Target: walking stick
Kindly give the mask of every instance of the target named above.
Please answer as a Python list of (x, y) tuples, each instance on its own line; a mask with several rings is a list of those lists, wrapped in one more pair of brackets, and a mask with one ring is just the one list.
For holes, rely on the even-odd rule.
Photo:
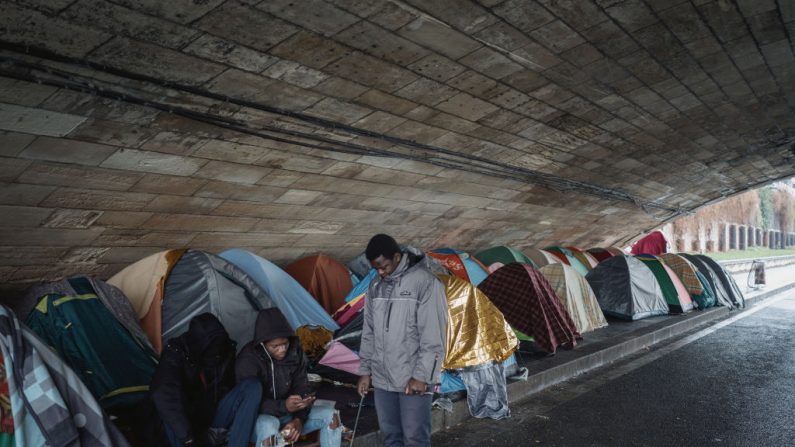
[(354, 426), (353, 431), (349, 445), (349, 447), (352, 447), (354, 442), (358, 424), (359, 419), (365, 396), (366, 395), (362, 394), (360, 400), (358, 408)]

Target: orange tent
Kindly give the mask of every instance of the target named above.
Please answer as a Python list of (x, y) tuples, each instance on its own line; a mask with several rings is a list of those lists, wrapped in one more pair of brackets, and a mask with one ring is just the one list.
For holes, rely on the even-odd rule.
[(321, 254), (317, 254), (302, 258), (286, 266), (284, 270), (305, 288), (321, 305), (331, 315), (346, 304), (344, 298), (353, 287), (349, 271), (345, 265), (329, 256)]

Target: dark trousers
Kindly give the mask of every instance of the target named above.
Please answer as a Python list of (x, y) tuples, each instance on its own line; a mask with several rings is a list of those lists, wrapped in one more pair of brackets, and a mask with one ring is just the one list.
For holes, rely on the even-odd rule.
[(385, 447), (421, 447), (430, 446), (431, 424), (431, 413), (432, 395), (406, 395), (401, 392), (391, 392), (375, 388), (374, 398), (380, 429), (385, 437)]
[[(212, 422), (212, 428), (228, 428), (228, 447), (247, 447), (258, 414), (262, 391), (262, 385), (258, 379), (251, 378), (242, 381), (226, 394), (219, 403)], [(164, 424), (166, 434), (172, 447), (182, 447), (183, 443), (179, 440), (167, 424)], [(203, 431), (206, 427), (193, 427)], [(194, 440), (200, 445), (200, 440)]]

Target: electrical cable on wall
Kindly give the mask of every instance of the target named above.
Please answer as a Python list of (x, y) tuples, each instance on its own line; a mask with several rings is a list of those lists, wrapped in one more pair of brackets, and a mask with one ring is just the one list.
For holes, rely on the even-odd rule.
[[(576, 181), (553, 175), (454, 151), (359, 128), (254, 102), (226, 96), (189, 86), (180, 85), (93, 64), (59, 56), (56, 58), (71, 64), (102, 71), (136, 81), (185, 92), (197, 96), (249, 108), (300, 121), (334, 131), (343, 132), (380, 140), (425, 153), (424, 155), (375, 148), (329, 138), (313, 134), (266, 125), (260, 125), (255, 129), (240, 121), (214, 114), (192, 110), (143, 97), (147, 92), (130, 93), (118, 91), (118, 86), (103, 87), (104, 81), (84, 75), (54, 68), (39, 62), (32, 62), (4, 55), (0, 57), (0, 74), (25, 81), (32, 81), (147, 107), (199, 121), (215, 126), (275, 141), (316, 149), (362, 155), (402, 158), (470, 172), (535, 184), (557, 191), (573, 191), (609, 200), (631, 202), (656, 219), (666, 220), (688, 211), (655, 202), (646, 201), (622, 191), (587, 183)], [(653, 214), (649, 209), (667, 211), (670, 215), (662, 218)], [(10, 44), (0, 43), (6, 49)], [(295, 138), (316, 142), (300, 141)]]

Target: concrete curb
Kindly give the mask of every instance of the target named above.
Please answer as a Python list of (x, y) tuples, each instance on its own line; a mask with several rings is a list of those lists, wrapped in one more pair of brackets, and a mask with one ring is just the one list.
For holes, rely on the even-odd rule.
[[(718, 307), (694, 314), (684, 316), (681, 321), (675, 322), (575, 359), (530, 375), (526, 381), (513, 382), (508, 385), (508, 395), (509, 403), (515, 403), (549, 387), (641, 351), (641, 350), (687, 332), (699, 326), (728, 315), (733, 312), (724, 307)], [(434, 408), (432, 414), (432, 433), (449, 428), (471, 418), (466, 400), (454, 401), (452, 413)], [(371, 447), (383, 445), (379, 431), (368, 433), (356, 438), (354, 447)], [(795, 282), (787, 285), (746, 298), (746, 302), (753, 302), (770, 297), (795, 288)]]

